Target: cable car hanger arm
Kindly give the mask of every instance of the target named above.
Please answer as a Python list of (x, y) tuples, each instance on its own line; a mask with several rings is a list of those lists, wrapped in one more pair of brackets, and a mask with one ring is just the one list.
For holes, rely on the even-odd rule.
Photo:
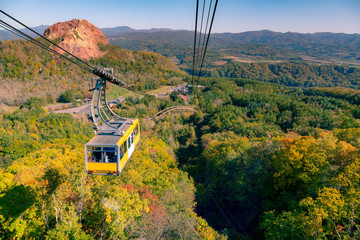
[(95, 68), (93, 69), (89, 69), (90, 72), (105, 80), (109, 81), (115, 84), (122, 86), (126, 86), (126, 84), (125, 82), (121, 80), (116, 77), (115, 77), (104, 70), (98, 69), (99, 68)]

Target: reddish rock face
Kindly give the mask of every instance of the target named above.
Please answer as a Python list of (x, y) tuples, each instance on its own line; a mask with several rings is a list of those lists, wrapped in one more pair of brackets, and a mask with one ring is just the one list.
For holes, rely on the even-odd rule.
[[(95, 58), (103, 56), (106, 53), (99, 50), (98, 44), (108, 44), (108, 41), (104, 34), (97, 28), (86, 20), (74, 19), (70, 21), (57, 23), (47, 28), (44, 33), (44, 36), (51, 40), (54, 40), (60, 38), (60, 42), (58, 45), (71, 53), (76, 56), (80, 58), (88, 60), (92, 58)], [(53, 48), (60, 53), (65, 53), (61, 49)]]

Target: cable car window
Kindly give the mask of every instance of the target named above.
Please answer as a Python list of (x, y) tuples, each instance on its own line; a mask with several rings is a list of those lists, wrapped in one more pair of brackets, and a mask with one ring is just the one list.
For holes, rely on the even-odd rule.
[(114, 147), (103, 147), (103, 151), (108, 152), (115, 152), (116, 150), (116, 148)]
[(127, 146), (127, 142), (126, 140), (123, 144), (124, 148), (124, 153), (127, 152), (128, 148)]
[(125, 152), (124, 151), (124, 145), (123, 143), (120, 147), (120, 159), (123, 157)]
[(87, 162), (108, 163), (116, 163), (117, 161), (117, 152), (115, 147), (89, 147), (87, 148), (88, 152)]
[(132, 145), (135, 139), (136, 133), (134, 129), (131, 134), (131, 143)]
[(139, 135), (138, 134), (138, 126), (137, 124), (133, 131), (135, 136)]
[(106, 151), (102, 152), (103, 154), (103, 162), (108, 163), (112, 163), (116, 162), (115, 152), (104, 152)]
[(101, 151), (96, 151), (98, 152), (93, 151), (95, 152), (92, 152), (93, 161), (96, 162), (102, 162), (102, 160)]
[(95, 162), (95, 160), (93, 156), (93, 153), (89, 151), (87, 154), (87, 161), (90, 162)]

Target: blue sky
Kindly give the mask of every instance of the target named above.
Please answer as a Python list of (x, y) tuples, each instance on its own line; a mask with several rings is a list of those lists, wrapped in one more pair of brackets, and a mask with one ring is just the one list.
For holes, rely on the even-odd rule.
[[(86, 19), (97, 27), (106, 27), (127, 26), (137, 29), (160, 28), (185, 29), (193, 30), (194, 26), (196, 0), (76, 0), (0, 0), (0, 8), (29, 26), (50, 25), (57, 22), (70, 20), (75, 18), (80, 19)], [(285, 32), (291, 31), (304, 33), (321, 32), (331, 32), (360, 33), (360, 0), (219, 0), (218, 8), (214, 24), (213, 32), (238, 32), (267, 29), (272, 31)], [(8, 20), (1, 15), (0, 19)]]

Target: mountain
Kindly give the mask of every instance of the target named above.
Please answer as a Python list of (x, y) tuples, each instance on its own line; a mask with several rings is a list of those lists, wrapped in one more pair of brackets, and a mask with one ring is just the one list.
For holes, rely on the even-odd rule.
[[(213, 33), (210, 40), (208, 53), (218, 55), (216, 59), (210, 59), (210, 61), (223, 61), (225, 56), (240, 57), (237, 61), (259, 61), (286, 60), (301, 60), (316, 63), (326, 63), (322, 61), (328, 61), (331, 63), (343, 63), (355, 65), (360, 65), (360, 34), (350, 34), (325, 32), (321, 33), (309, 33), (305, 34), (293, 32), (282, 33), (265, 30), (260, 31), (251, 31), (239, 33)], [(117, 45), (130, 50), (145, 50), (157, 52), (171, 58), (177, 58), (177, 62), (186, 62), (185, 55), (190, 56), (192, 52), (194, 34), (193, 31), (181, 30), (175, 30), (164, 28), (143, 29), (137, 30), (127, 26), (120, 26), (112, 28), (103, 28), (99, 29), (108, 37), (110, 43)], [(14, 39), (18, 37), (5, 31), (0, 31), (0, 40)], [(33, 28), (40, 32), (44, 32), (46, 25)]]
[(175, 30), (167, 28), (152, 28), (150, 29), (139, 29), (135, 31), (140, 32), (146, 32), (150, 33), (159, 32), (169, 32), (174, 31), (178, 31), (180, 30)]
[[(108, 44), (108, 41), (104, 34), (97, 28), (86, 20), (74, 19), (70, 21), (57, 23), (47, 28), (44, 33), (44, 37), (57, 42), (60, 47), (68, 51), (74, 55), (80, 58), (89, 60), (89, 59), (103, 56), (107, 52), (102, 52), (99, 48), (99, 44), (105, 45)], [(66, 53), (59, 48), (55, 48), (56, 51), (62, 54)]]
[[(146, 33), (163, 32), (173, 31), (177, 31), (179, 30), (174, 30), (167, 28), (162, 28), (140, 29), (134, 29), (130, 27), (126, 26), (116, 26), (118, 27), (106, 28), (99, 28), (100, 31), (108, 37), (121, 34), (133, 32), (142, 32)], [(7, 40), (19, 39), (21, 38), (16, 35), (11, 33), (6, 30), (0, 30), (0, 41)], [(48, 25), (39, 25), (41, 26), (32, 27), (31, 29), (42, 35), (46, 29), (50, 26)], [(18, 30), (20, 30), (28, 35), (32, 37), (38, 37), (38, 36), (29, 30), (25, 28), (21, 29)]]
[(134, 29), (127, 26), (117, 26), (119, 27), (109, 28), (100, 28), (101, 31), (108, 37), (125, 33), (142, 32), (150, 33), (159, 32), (163, 32), (176, 31), (168, 28), (160, 28), (142, 29)]
[[(360, 61), (360, 34), (327, 33), (316, 33), (306, 34), (289, 32), (282, 33), (264, 30), (262, 31), (252, 31), (240, 33), (215, 33), (211, 36), (204, 64), (203, 71), (204, 76), (223, 77), (238, 77), (280, 83), (290, 86), (302, 87), (313, 86), (323, 87), (328, 86), (336, 86), (349, 87), (358, 89), (358, 81)], [(192, 31), (163, 29), (137, 30), (123, 26), (121, 27), (103, 29), (110, 44), (134, 51), (145, 51), (158, 53), (169, 58), (183, 70), (191, 72), (194, 35)]]
[[(20, 37), (6, 30), (0, 30), (0, 41), (7, 40), (19, 39)], [(49, 25), (39, 25), (41, 26), (32, 27), (32, 31), (33, 30), (41, 35), (42, 35), (47, 27), (49, 27)], [(29, 30), (27, 29), (18, 29), (20, 30), (26, 34), (32, 37), (37, 38), (38, 36)]]
[[(4, 103), (9, 105), (21, 103), (34, 96), (40, 97), (51, 102), (58, 98), (66, 89), (76, 92), (77, 97), (89, 97), (88, 89), (91, 88), (88, 80), (96, 77), (80, 67), (39, 48), (28, 41), (22, 40), (0, 41), (0, 83), (2, 87), (0, 91), (0, 103)], [(113, 68), (115, 75), (125, 81), (131, 87), (141, 90), (157, 88), (160, 84), (178, 85), (183, 78), (184, 74), (171, 60), (159, 54), (140, 51), (135, 52), (123, 49), (121, 47), (108, 44), (108, 40), (101, 31), (87, 21), (73, 19), (75, 20), (54, 24), (46, 29), (44, 36), (55, 41), (62, 47), (73, 54), (88, 61), (92, 66)]]
[(119, 27), (109, 28), (100, 28), (100, 31), (106, 35), (115, 35), (125, 33), (132, 32), (136, 31), (136, 30), (127, 26), (117, 26)]

